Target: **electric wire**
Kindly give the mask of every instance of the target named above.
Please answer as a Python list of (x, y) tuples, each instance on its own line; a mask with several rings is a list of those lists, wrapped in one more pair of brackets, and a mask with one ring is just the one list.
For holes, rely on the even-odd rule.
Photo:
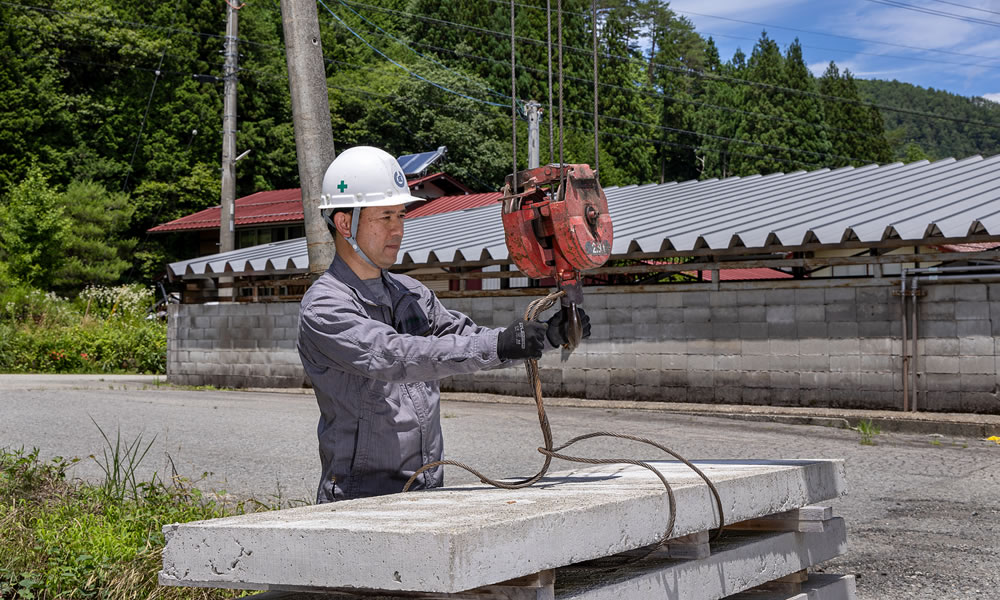
[(696, 12), (688, 10), (674, 12), (684, 14), (712, 18), (725, 21), (758, 26), (768, 29), (779, 29), (801, 33), (869, 43), (927, 52), (932, 52), (991, 60), (999, 60), (994, 56), (988, 56), (964, 53), (946, 50), (921, 47), (849, 36), (818, 31), (770, 24)]
[(938, 16), (955, 20), (976, 24), (1000, 27), (1000, 22), (991, 21), (974, 17), (969, 17), (925, 7), (916, 6), (894, 0), (867, 0), (870, 2), (934, 16)]
[[(895, 54), (888, 54), (849, 49), (830, 48), (809, 44), (811, 45), (801, 45), (802, 48), (847, 54), (852, 56), (857, 55), (869, 56), (909, 61), (951, 65), (956, 66), (973, 67), (991, 70), (1000, 70), (1000, 65), (992, 65), (981, 63), (959, 62), (920, 57), (906, 56)], [(701, 35), (713, 37), (719, 37), (756, 42), (756, 38), (726, 34), (715, 33), (704, 31), (700, 31)], [(989, 59), (997, 62), (1000, 58)]]
[(360, 40), (372, 50), (388, 61), (406, 72), (417, 79), (424, 81), (448, 93), (484, 104), (501, 107), (506, 107), (507, 105), (472, 97), (444, 86), (428, 79), (414, 72), (402, 64), (396, 61), (384, 53), (369, 42), (362, 36), (353, 30), (346, 22), (329, 8), (323, 0), (317, 0), (329, 13), (347, 28), (350, 33)]
[(422, 58), (440, 66), (482, 88), (491, 94), (500, 97), (510, 100), (513, 97), (494, 90), (487, 85), (470, 77), (466, 74), (451, 68), (437, 59), (425, 55), (412, 48), (403, 40), (391, 34), (367, 18), (356, 11), (348, 4), (343, 0), (337, 0), (344, 6), (354, 14), (367, 23), (376, 29), (385, 36), (395, 41), (405, 48), (416, 54)]
[[(896, 47), (926, 52), (956, 55), (996, 61), (1000, 58), (988, 56), (963, 53), (938, 49), (906, 45), (830, 33), (800, 29), (765, 23), (739, 20), (721, 16), (682, 10), (670, 9), (672, 13), (686, 14), (760, 26), (766, 29), (779, 29), (843, 39), (871, 44)], [(931, 0), (995, 14), (1000, 13), (952, 3), (941, 0)], [(589, 17), (589, 13), (572, 11), (563, 11), (563, 14), (584, 17)], [(538, 10), (547, 10), (539, 6), (520, 3), (516, 6)], [(605, 7), (605, 11), (623, 10), (623, 7)], [(829, 50), (809, 44), (802, 48)], [(507, 0), (486, 0), (489, 2), (505, 4)], [(725, 34), (713, 34), (708, 32), (698, 31), (702, 35), (714, 35), (725, 36)], [(922, 59), (915, 58), (911, 60), (926, 60), (930, 62), (936, 62), (929, 59)], [(871, 54), (875, 56), (888, 56), (890, 55)], [(859, 51), (858, 54), (868, 54)]]
[[(709, 138), (718, 141), (759, 147), (774, 150), (808, 154), (846, 160), (856, 164), (874, 164), (874, 161), (849, 157), (835, 154), (761, 143), (747, 140), (674, 128), (604, 115), (600, 115), (601, 119), (644, 126), (682, 134)], [(462, 112), (469, 112), (495, 114), (484, 108), (466, 107), (434, 102), (389, 94), (384, 94), (327, 83), (328, 88), (374, 97), (389, 99), (407, 105), (414, 103)], [(651, 138), (617, 133), (608, 133), (610, 136), (661, 145), (712, 152), (718, 151), (712, 147), (686, 144)], [(724, 153), (765, 160), (772, 160), (784, 163), (817, 167), (830, 166), (822, 162), (813, 162), (775, 157), (766, 155), (741, 153), (727, 150)], [(260, 72), (251, 70), (242, 70), (248, 74), (287, 79), (287, 76)], [(566, 130), (593, 135), (593, 130), (565, 127)], [(566, 109), (566, 113), (578, 113), (590, 116), (591, 112), (572, 109)], [(606, 131), (599, 131), (599, 135), (604, 136)]]
[[(638, 62), (645, 66), (664, 69), (686, 75), (712, 80), (750, 86), (798, 95), (804, 95), (836, 102), (872, 107), (894, 112), (954, 122), (1000, 128), (1000, 123), (992, 123), (939, 115), (834, 96), (750, 80), (710, 73), (686, 67), (679, 67), (648, 61), (635, 57), (614, 55), (609, 53), (601, 53), (602, 57)], [(424, 21), (453, 26), (495, 36), (507, 37), (506, 33), (479, 27), (387, 8), (356, 1), (354, 5)], [(543, 41), (521, 36), (516, 36), (517, 41), (530, 44), (543, 45)], [(589, 55), (589, 50), (571, 46), (564, 46), (568, 50)], [(559, 46), (560, 50), (564, 47), (560, 42)]]
[[(867, 137), (881, 137), (881, 134), (875, 134), (832, 126), (824, 123), (818, 123), (777, 115), (773, 115), (713, 104), (688, 98), (682, 98), (650, 89), (632, 88), (614, 84), (599, 82), (600, 87), (616, 89), (686, 104), (772, 120), (792, 123), (805, 126)], [(466, 53), (421, 42), (409, 42), (435, 51), (448, 53), (461, 57), (505, 66), (507, 62), (479, 55)], [(523, 70), (528, 70), (538, 73), (546, 73), (545, 69), (528, 66), (522, 63), (519, 68)], [(565, 79), (569, 81), (589, 84), (589, 80), (564, 74)], [(550, 121), (553, 113), (550, 99)], [(552, 135), (552, 130), (550, 126), (550, 140)], [(549, 162), (554, 162), (551, 157)]]
[(931, 0), (943, 4), (944, 4), (958, 7), (987, 13), (1000, 15), (1000, 11), (995, 11), (972, 6), (957, 3), (946, 0)]

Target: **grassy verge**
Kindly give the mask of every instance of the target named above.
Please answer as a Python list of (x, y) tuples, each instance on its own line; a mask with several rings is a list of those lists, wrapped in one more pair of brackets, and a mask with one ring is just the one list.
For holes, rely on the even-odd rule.
[(154, 300), (152, 294), (140, 286), (133, 285), (114, 288), (88, 288), (72, 300), (31, 288), (15, 287), (0, 290), (0, 373), (164, 373), (166, 364), (167, 326), (163, 321), (148, 318), (148, 310)]
[(104, 436), (108, 444), (102, 458), (95, 458), (107, 476), (103, 484), (92, 485), (67, 477), (67, 470), (80, 459), (40, 461), (38, 451), (0, 449), (0, 598), (34, 600), (77, 598), (123, 599), (184, 598), (222, 599), (237, 595), (232, 591), (157, 586), (164, 538), (161, 530), (164, 524), (219, 517), (268, 507), (254, 501), (228, 506), (202, 494), (188, 482), (176, 477), (168, 484), (155, 477), (150, 481), (136, 481), (133, 471), (149, 446), (138, 439), (126, 443)]

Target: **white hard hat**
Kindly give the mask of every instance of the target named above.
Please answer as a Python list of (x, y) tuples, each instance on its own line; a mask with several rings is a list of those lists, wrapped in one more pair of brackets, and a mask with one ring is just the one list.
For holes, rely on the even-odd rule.
[(337, 156), (327, 169), (323, 181), (319, 210), (342, 208), (400, 205), (419, 200), (411, 195), (404, 173), (396, 159), (388, 153), (378, 148), (367, 146), (358, 146), (347, 149)]

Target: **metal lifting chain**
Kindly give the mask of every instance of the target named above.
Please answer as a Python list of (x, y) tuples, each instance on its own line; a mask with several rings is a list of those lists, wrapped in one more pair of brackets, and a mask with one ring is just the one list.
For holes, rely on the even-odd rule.
[[(525, 361), (528, 378), (531, 384), (536, 405), (544, 446), (537, 449), (545, 458), (543, 465), (535, 475), (518, 481), (511, 482), (492, 479), (463, 463), (451, 460), (436, 461), (420, 467), (405, 484), (402, 492), (407, 492), (418, 476), (430, 469), (445, 465), (455, 466), (463, 469), (479, 478), (481, 482), (501, 489), (521, 489), (532, 485), (540, 480), (547, 472), (553, 458), (574, 462), (589, 464), (629, 464), (643, 467), (657, 476), (666, 489), (670, 512), (665, 534), (654, 548), (662, 545), (672, 537), (676, 516), (676, 501), (671, 485), (659, 470), (645, 461), (623, 458), (612, 458), (606, 459), (579, 457), (562, 454), (561, 451), (579, 441), (600, 437), (611, 437), (643, 443), (659, 449), (680, 461), (691, 469), (706, 482), (714, 498), (719, 514), (719, 533), (725, 522), (722, 500), (714, 483), (695, 465), (674, 451), (652, 440), (627, 434), (599, 431), (575, 437), (560, 446), (554, 446), (551, 428), (545, 411), (537, 360), (530, 359)], [(564, 291), (556, 291), (543, 298), (537, 299), (530, 303), (525, 313), (525, 320), (535, 321), (540, 314), (551, 307), (564, 295)]]

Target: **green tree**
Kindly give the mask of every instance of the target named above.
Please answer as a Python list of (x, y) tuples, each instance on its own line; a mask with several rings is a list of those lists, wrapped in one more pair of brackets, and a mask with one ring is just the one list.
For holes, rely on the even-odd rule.
[(654, 176), (654, 154), (652, 145), (645, 140), (655, 134), (648, 124), (654, 122), (655, 118), (636, 83), (644, 79), (643, 63), (637, 60), (637, 49), (629, 45), (630, 30), (617, 12), (613, 11), (606, 14), (604, 25), (600, 32), (601, 44), (612, 57), (601, 61), (599, 67), (599, 81), (614, 87), (613, 92), (599, 95), (599, 112), (602, 118), (600, 126), (608, 135), (600, 137), (601, 153), (600, 178), (603, 185), (619, 185), (650, 182)]
[(44, 289), (49, 289), (54, 273), (61, 262), (66, 232), (70, 224), (63, 211), (58, 192), (49, 183), (39, 167), (31, 167), (25, 178), (11, 189), (0, 205), (0, 248), (0, 262), (6, 263), (6, 269), (10, 278)]
[(905, 146), (905, 152), (903, 162), (908, 163), (923, 160), (928, 160), (928, 156), (918, 143), (912, 142)]
[(135, 208), (126, 194), (118, 192), (108, 192), (102, 185), (89, 181), (71, 183), (58, 201), (68, 222), (63, 239), (63, 256), (52, 275), (51, 286), (58, 290), (69, 293), (78, 291), (87, 285), (108, 285), (117, 282), (130, 264), (129, 256), (136, 244), (136, 238), (123, 238), (123, 234), (128, 228)]
[[(840, 157), (830, 157), (828, 162), (833, 166), (845, 166), (851, 164), (858, 166), (871, 163), (886, 163), (892, 159), (891, 149), (886, 136), (884, 124), (878, 110), (862, 103), (855, 80), (848, 69), (841, 74), (835, 63), (831, 61), (823, 75), (818, 81), (819, 92), (824, 96), (844, 99), (842, 101), (826, 98), (822, 99), (828, 129), (827, 134), (832, 146), (832, 153)], [(843, 157), (853, 157), (859, 160), (851, 160)]]
[(698, 175), (698, 163), (694, 151), (703, 143), (703, 137), (697, 134), (697, 99), (703, 99), (708, 81), (698, 74), (718, 68), (718, 54), (714, 46), (699, 36), (688, 19), (678, 17), (663, 5), (655, 4), (651, 11), (652, 48), (656, 49), (650, 63), (651, 82), (656, 92), (662, 95), (656, 100), (660, 129), (656, 137), (661, 143), (656, 146), (657, 180), (662, 181), (695, 179)]

